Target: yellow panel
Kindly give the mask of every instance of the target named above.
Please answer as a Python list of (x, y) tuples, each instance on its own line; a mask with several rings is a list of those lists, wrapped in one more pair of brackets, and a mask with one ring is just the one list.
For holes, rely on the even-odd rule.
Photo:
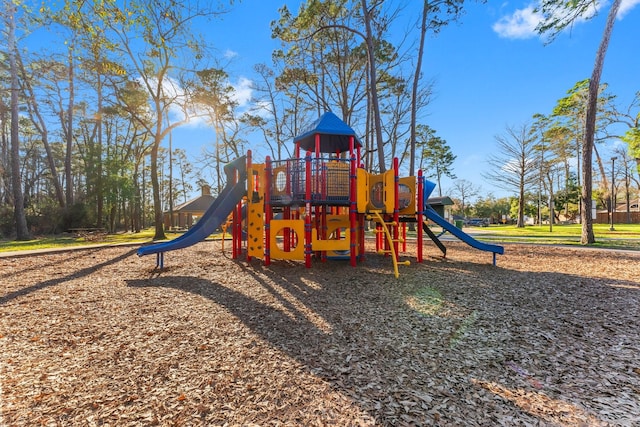
[[(331, 241), (335, 242), (332, 248), (328, 249), (327, 256), (334, 256), (345, 255), (342, 253), (338, 255), (337, 251), (349, 253), (351, 240), (350, 225), (349, 215), (331, 215), (327, 217), (327, 235), (330, 236), (339, 229), (344, 229), (344, 234), (340, 236), (341, 240), (331, 239)], [(358, 235), (356, 230), (356, 236)]]
[(342, 228), (349, 229), (350, 227), (349, 215), (347, 214), (345, 215), (327, 215), (327, 234), (329, 235), (338, 228)]
[(369, 202), (369, 173), (364, 169), (358, 168), (356, 172), (357, 190), (357, 213), (365, 213), (367, 210)]
[[(350, 234), (349, 229), (345, 229), (345, 236), (344, 240), (339, 240), (339, 242), (345, 242), (335, 246), (339, 246), (340, 247), (335, 247), (330, 250), (326, 253), (327, 257), (342, 257), (350, 255)], [(360, 256), (360, 246), (356, 243), (356, 256)], [(356, 241), (358, 241), (359, 229), (356, 229)]]
[(264, 214), (263, 203), (249, 203), (247, 207), (248, 211), (247, 218), (247, 248), (249, 256), (261, 258), (264, 256)]
[(385, 209), (385, 187), (383, 177), (383, 175), (379, 175), (369, 174), (369, 202), (367, 207), (367, 211), (376, 210), (381, 210)]
[(313, 229), (312, 232), (312, 251), (348, 251), (350, 248), (350, 233), (348, 229), (345, 232), (344, 238), (339, 239), (317, 240), (317, 230)]
[(384, 200), (385, 212), (390, 214), (394, 212), (395, 190), (395, 176), (393, 170), (389, 170), (384, 173)]
[[(272, 220), (270, 224), (270, 259), (296, 260), (304, 260), (304, 220)], [(285, 228), (289, 228), (293, 232), (297, 234), (297, 246), (286, 252), (278, 246), (278, 242), (277, 235), (282, 233)]]
[[(248, 256), (260, 258), (264, 256), (264, 188), (266, 180), (264, 164), (252, 164), (252, 166), (248, 171), (249, 182), (248, 186), (247, 221), (247, 252)], [(254, 191), (257, 187), (258, 191)]]
[(337, 229), (344, 229), (344, 232), (340, 239), (328, 238), (330, 239), (322, 240), (318, 239), (317, 234), (317, 230), (312, 230), (312, 249), (315, 251), (348, 251), (350, 248), (350, 223), (348, 215), (327, 215), (327, 236), (331, 236)]
[(416, 215), (416, 181), (415, 177), (401, 177), (399, 180), (399, 215)]

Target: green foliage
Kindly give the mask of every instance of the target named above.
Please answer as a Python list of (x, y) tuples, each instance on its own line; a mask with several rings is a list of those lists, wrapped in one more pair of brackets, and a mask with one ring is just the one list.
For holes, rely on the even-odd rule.
[(474, 211), (473, 216), (490, 219), (491, 223), (499, 223), (501, 220), (503, 215), (509, 215), (511, 202), (509, 198), (504, 197), (497, 199), (491, 194), (486, 197), (479, 197), (474, 204)]
[(610, 193), (608, 189), (603, 187), (599, 187), (592, 190), (592, 198), (595, 202), (595, 207), (598, 209), (607, 209), (609, 205)]
[[(519, 213), (520, 204), (517, 198), (510, 198), (509, 218), (517, 218)], [(524, 203), (523, 206), (524, 208)]]
[(450, 23), (458, 20), (463, 12), (464, 0), (444, 0), (446, 1), (425, 2), (426, 6), (428, 9), (427, 14), (429, 22), (428, 22), (427, 27), (435, 34), (439, 33), (441, 29)]
[[(548, 129), (559, 128), (565, 128), (566, 138), (573, 141), (580, 146), (584, 131), (584, 124), (586, 116), (587, 104), (590, 79), (584, 79), (579, 81), (570, 89), (566, 92), (566, 96), (559, 99), (554, 107), (550, 118), (553, 122), (548, 123)], [(603, 130), (610, 121), (610, 117), (614, 110), (613, 103), (616, 97), (607, 91), (608, 87), (607, 83), (601, 83), (598, 92), (597, 106), (599, 114), (597, 118), (598, 121), (597, 126), (599, 130)]]
[(598, 11), (597, 2), (590, 0), (571, 0), (567, 1), (549, 0), (542, 0), (533, 12), (542, 15), (542, 19), (536, 29), (541, 34), (548, 34), (550, 42), (561, 32), (566, 28), (571, 26), (577, 19), (591, 19), (596, 16)]
[(552, 115), (555, 117), (559, 116), (568, 117), (572, 117), (578, 115), (584, 115), (586, 108), (586, 102), (589, 85), (589, 79), (584, 79), (577, 82), (572, 88), (567, 91), (567, 96), (558, 100), (552, 111)]
[[(635, 127), (628, 130), (622, 138), (623, 141), (627, 143), (629, 155), (633, 158), (636, 159), (638, 172), (640, 172), (640, 127)], [(638, 115), (640, 120), (640, 113), (639, 115)]]
[[(362, 34), (354, 29), (362, 27), (362, 19), (359, 6), (346, 0), (313, 0), (302, 3), (296, 15), (292, 14), (286, 6), (281, 7), (279, 19), (271, 23), (272, 37), (282, 41), (283, 48), (273, 53), (280, 69), (276, 79), (278, 90), (298, 95), (298, 103), (314, 108), (321, 106), (322, 110), (333, 110), (339, 112), (347, 122), (358, 104), (363, 100), (366, 92), (364, 76), (367, 68), (367, 50)], [(379, 40), (375, 54), (378, 61), (395, 56), (395, 48), (384, 40)]]
[(421, 149), (420, 166), (425, 172), (425, 177), (430, 178), (436, 178), (440, 193), (441, 191), (440, 185), (442, 176), (446, 176), (452, 179), (456, 179), (456, 175), (453, 172), (453, 163), (457, 157), (452, 152), (450, 147), (445, 140), (435, 134), (437, 132), (426, 125), (420, 124), (416, 128), (416, 145)]
[(577, 184), (576, 176), (573, 172), (569, 177), (568, 181), (564, 187), (554, 193), (554, 207), (557, 213), (563, 212), (571, 219), (575, 218), (579, 212), (579, 206), (578, 202), (580, 197), (581, 189)]
[(27, 215), (27, 220), (30, 230), (37, 235), (43, 235), (56, 234), (67, 231), (72, 228), (95, 226), (95, 221), (90, 218), (87, 204), (79, 202), (74, 204), (67, 209), (59, 206), (53, 199), (40, 204), (37, 209), (31, 209)]
[(15, 225), (14, 214), (13, 210), (10, 206), (6, 205), (2, 205), (0, 208), (0, 237), (7, 238), (12, 235), (15, 231)]

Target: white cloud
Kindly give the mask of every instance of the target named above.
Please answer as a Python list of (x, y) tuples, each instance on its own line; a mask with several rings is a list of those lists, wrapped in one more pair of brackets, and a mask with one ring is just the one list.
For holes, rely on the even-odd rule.
[(272, 106), (268, 101), (264, 100), (259, 100), (254, 102), (249, 111), (254, 115), (261, 117), (266, 120), (272, 119), (273, 117)]
[(243, 107), (247, 105), (251, 101), (253, 89), (253, 82), (249, 79), (244, 77), (240, 77), (236, 83), (232, 85), (235, 91), (234, 98), (238, 103), (239, 107)]
[(234, 58), (238, 56), (238, 53), (235, 51), (228, 49), (224, 52), (224, 55), (223, 55), (225, 59), (230, 59)]
[[(533, 3), (524, 8), (515, 10), (512, 14), (506, 15), (500, 18), (491, 28), (501, 37), (515, 39), (523, 39), (532, 38), (538, 36), (536, 28), (542, 19), (542, 15), (534, 11), (539, 4)], [(586, 22), (591, 16), (604, 10), (611, 3), (608, 1), (596, 1), (585, 16), (576, 20), (575, 24)], [(618, 14), (618, 19), (622, 19), (628, 13), (636, 6), (640, 4), (640, 0), (622, 0)]]
[(635, 6), (640, 5), (640, 0), (622, 0), (618, 14), (617, 18), (622, 19), (628, 12), (632, 10)]
[[(206, 113), (201, 107), (193, 104), (178, 81), (167, 76), (163, 81), (163, 91), (166, 97), (173, 99), (169, 109), (169, 118), (171, 122), (175, 122), (183, 120), (188, 117), (187, 123), (185, 125), (189, 127), (210, 127), (210, 121)], [(234, 89), (233, 98), (238, 104), (239, 108), (247, 107), (251, 103), (253, 92), (253, 82), (249, 79), (241, 76), (236, 83), (228, 82)], [(143, 84), (142, 78), (138, 78), (139, 82)]]
[(535, 6), (531, 5), (523, 9), (518, 9), (510, 15), (504, 16), (493, 25), (492, 28), (500, 37), (518, 39), (522, 39), (531, 38), (537, 36), (535, 29), (542, 19), (542, 16), (534, 11)]

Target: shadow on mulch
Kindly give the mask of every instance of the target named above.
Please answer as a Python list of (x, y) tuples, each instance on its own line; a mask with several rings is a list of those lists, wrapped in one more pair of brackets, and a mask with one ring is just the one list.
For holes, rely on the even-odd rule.
[[(284, 307), (281, 311), (222, 282), (163, 272), (154, 277), (127, 281), (130, 287), (168, 287), (204, 297), (229, 311), (255, 333), (348, 396), (380, 424), (488, 424), (509, 419), (532, 423), (607, 425), (637, 419), (640, 387), (636, 357), (640, 350), (637, 338), (640, 320), (636, 312), (640, 297), (638, 282), (592, 278), (564, 272), (526, 272), (467, 262), (444, 260), (404, 268), (399, 280), (394, 279), (387, 264), (376, 270), (379, 259), (375, 257), (356, 270), (341, 262), (318, 264), (309, 270), (296, 263), (277, 262), (268, 267), (232, 262), (255, 285), (276, 299)], [(409, 309), (406, 298), (425, 286), (438, 290), (448, 310), (428, 315)], [(330, 330), (319, 327), (313, 318), (324, 319)], [(301, 303), (306, 309), (301, 311), (292, 301)], [(636, 395), (621, 402), (620, 396)]]
[[(23, 288), (17, 290), (0, 297), (0, 305), (5, 304), (12, 300), (46, 288), (56, 286), (68, 281), (85, 277), (103, 268), (117, 263), (131, 256), (136, 253), (135, 248), (119, 256), (101, 263), (78, 270), (69, 275), (48, 280)], [(92, 257), (97, 251), (104, 250), (103, 248), (92, 249), (81, 253), (71, 252), (68, 259), (76, 262), (82, 258)], [(41, 264), (34, 267), (26, 268), (20, 270), (20, 275), (36, 268), (40, 270), (43, 270), (54, 265), (60, 264), (60, 260), (47, 264)], [(4, 278), (9, 277), (6, 275), (0, 275), (0, 278)], [(14, 271), (11, 275), (16, 275)]]

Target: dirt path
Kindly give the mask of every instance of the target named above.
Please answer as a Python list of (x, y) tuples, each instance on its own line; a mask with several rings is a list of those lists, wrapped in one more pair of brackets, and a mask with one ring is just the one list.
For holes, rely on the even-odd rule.
[(640, 425), (640, 254), (519, 245), (509, 245), (495, 268), (489, 255), (452, 242), (445, 261), (430, 247), (426, 262), (401, 268), (401, 278), (395, 280), (390, 260), (372, 254), (355, 270), (343, 262), (317, 263), (309, 270), (299, 263), (276, 262), (267, 269), (258, 262), (235, 262), (221, 254), (219, 242), (207, 242), (165, 256), (165, 272), (153, 271), (153, 257), (138, 258), (131, 247), (96, 249), (0, 260), (0, 425), (352, 425), (622, 425)]

